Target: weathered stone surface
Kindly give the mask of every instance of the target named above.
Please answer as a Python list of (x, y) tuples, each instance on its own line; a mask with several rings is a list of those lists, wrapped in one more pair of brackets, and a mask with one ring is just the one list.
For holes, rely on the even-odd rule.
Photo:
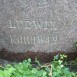
[(74, 49), (73, 46), (74, 41), (76, 41), (77, 39), (77, 1), (75, 0), (0, 0), (0, 49), (4, 48), (9, 49), (7, 50), (14, 52), (12, 51), (19, 52), (26, 52), (27, 50), (36, 51), (42, 51), (51, 52), (57, 50), (69, 51), (70, 49)]

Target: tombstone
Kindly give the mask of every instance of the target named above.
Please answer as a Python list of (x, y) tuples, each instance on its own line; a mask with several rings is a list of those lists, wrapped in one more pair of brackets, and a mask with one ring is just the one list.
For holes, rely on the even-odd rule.
[(4, 48), (10, 51), (11, 52), (24, 52), (29, 51), (27, 50), (38, 52), (36, 51), (48, 52), (52, 52), (58, 50), (66, 51), (70, 52), (74, 49), (73, 46), (74, 41), (76, 41), (77, 39), (77, 2), (76, 0), (72, 1), (74, 0), (0, 0), (0, 49)]

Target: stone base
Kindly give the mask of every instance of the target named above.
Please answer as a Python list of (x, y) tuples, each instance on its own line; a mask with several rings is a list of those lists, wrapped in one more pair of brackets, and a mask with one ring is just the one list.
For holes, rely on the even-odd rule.
[(51, 62), (53, 59), (55, 55), (60, 54), (66, 54), (67, 56), (67, 60), (69, 60), (70, 61), (75, 59), (76, 57), (77, 59), (77, 52), (70, 52), (58, 51), (46, 53), (47, 52), (43, 52), (37, 51), (39, 52), (28, 51), (24, 53), (18, 53), (7, 51), (7, 50), (3, 48), (2, 50), (1, 48), (0, 54), (0, 58), (3, 59), (7, 60), (13, 62), (11, 61), (15, 61), (19, 62), (29, 58), (33, 59), (31, 60), (34, 61), (36, 57), (40, 62)]

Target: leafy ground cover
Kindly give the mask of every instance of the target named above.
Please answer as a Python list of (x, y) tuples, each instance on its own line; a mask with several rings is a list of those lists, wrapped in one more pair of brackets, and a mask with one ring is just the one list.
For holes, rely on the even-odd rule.
[[(77, 72), (71, 71), (70, 70), (68, 67), (66, 67), (69, 63), (70, 62), (66, 62), (66, 60), (65, 60), (67, 56), (62, 54), (63, 55), (57, 55), (55, 56), (53, 61), (49, 63), (42, 64), (36, 59), (35, 58), (35, 62), (33, 65), (31, 59), (29, 58), (28, 60), (24, 60), (23, 62), (12, 64), (14, 65), (8, 64), (4, 67), (1, 66), (0, 69), (0, 77), (77, 77)], [(76, 60), (72, 62), (71, 63), (77, 65), (77, 60)]]

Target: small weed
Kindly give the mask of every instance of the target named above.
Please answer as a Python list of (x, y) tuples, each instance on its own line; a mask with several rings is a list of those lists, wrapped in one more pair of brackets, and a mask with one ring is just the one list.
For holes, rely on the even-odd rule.
[(60, 55), (60, 59), (59, 59), (56, 61), (57, 58), (59, 57), (56, 56), (54, 56), (57, 57), (55, 60), (55, 58), (54, 59), (54, 61), (52, 63), (52, 73), (53, 77), (77, 77), (77, 73), (71, 72), (70, 72), (69, 68), (68, 68), (64, 66), (64, 61), (63, 63), (64, 58), (68, 57), (65, 55)]

